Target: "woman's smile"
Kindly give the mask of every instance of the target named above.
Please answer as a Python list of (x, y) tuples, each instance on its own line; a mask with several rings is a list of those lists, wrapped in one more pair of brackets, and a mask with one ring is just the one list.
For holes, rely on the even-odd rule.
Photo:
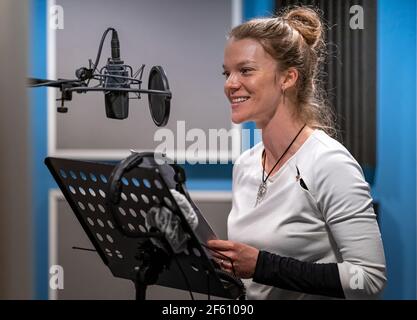
[(230, 99), (232, 111), (237, 109), (250, 99), (250, 97), (248, 96), (231, 96)]

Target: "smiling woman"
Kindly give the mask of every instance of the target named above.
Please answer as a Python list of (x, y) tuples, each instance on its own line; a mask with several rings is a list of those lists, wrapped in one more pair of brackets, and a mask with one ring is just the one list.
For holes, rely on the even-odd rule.
[(262, 128), (273, 115), (281, 97), (279, 86), (280, 84), (277, 80), (277, 63), (265, 51), (262, 46), (258, 41), (251, 39), (244, 39), (238, 40), (233, 38), (228, 41), (225, 51), (225, 69), (224, 73), (226, 77), (225, 88), (225, 93), (231, 102), (232, 116), (232, 122), (239, 123), (246, 121), (253, 120)]
[[(288, 95), (292, 109), (288, 110), (294, 115), (314, 127), (323, 129), (331, 136), (335, 136), (334, 121), (331, 108), (326, 104), (319, 80), (319, 66), (325, 55), (325, 43), (323, 39), (323, 29), (321, 21), (313, 10), (301, 9), (286, 12), (282, 17), (270, 19), (255, 19), (233, 29), (225, 49), (224, 75), (226, 75), (225, 92), (232, 104), (232, 111), (237, 110), (237, 105), (252, 97), (249, 93), (256, 94), (255, 99), (260, 98), (270, 99), (269, 103), (275, 106)], [(251, 120), (255, 121), (258, 127), (263, 128), (257, 117), (243, 120), (236, 119), (236, 122)], [(268, 115), (277, 110), (273, 106)]]
[(326, 297), (339, 298), (375, 298), (380, 294), (386, 282), (384, 253), (380, 234), (372, 204), (369, 187), (364, 179), (362, 169), (345, 147), (331, 137), (335, 134), (331, 111), (322, 98), (318, 76), (325, 46), (321, 19), (317, 12), (308, 7), (296, 7), (275, 18), (251, 20), (234, 28), (226, 45), (224, 56), (225, 93), (231, 104), (233, 122), (254, 121), (262, 131), (262, 142), (242, 154), (235, 164), (233, 172), (233, 206), (228, 219), (228, 240), (210, 240), (209, 245), (222, 268), (245, 279), (248, 299), (314, 299)]

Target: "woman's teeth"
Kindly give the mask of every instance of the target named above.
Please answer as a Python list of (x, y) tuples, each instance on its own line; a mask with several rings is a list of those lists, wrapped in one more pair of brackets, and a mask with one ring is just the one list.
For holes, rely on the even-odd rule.
[(241, 103), (249, 99), (249, 97), (240, 97), (238, 98), (234, 98), (232, 99), (232, 103)]

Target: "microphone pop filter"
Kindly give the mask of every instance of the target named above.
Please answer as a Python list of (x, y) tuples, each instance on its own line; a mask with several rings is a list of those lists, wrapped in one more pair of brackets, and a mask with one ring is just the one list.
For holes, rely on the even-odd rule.
[[(148, 93), (149, 106), (151, 115), (154, 122), (157, 126), (165, 126), (168, 122), (170, 111), (170, 106), (171, 94), (164, 94)], [(163, 92), (169, 93), (169, 86), (167, 77), (162, 67), (160, 66), (153, 66), (151, 70), (149, 75), (148, 86), (149, 90), (157, 90)]]

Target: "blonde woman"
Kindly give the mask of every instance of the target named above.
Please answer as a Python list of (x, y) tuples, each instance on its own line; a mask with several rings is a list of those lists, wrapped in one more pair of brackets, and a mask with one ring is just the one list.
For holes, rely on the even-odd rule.
[(331, 113), (320, 97), (318, 75), (324, 46), (322, 22), (318, 14), (310, 8), (296, 7), (275, 18), (251, 20), (232, 29), (226, 45), (224, 57), (225, 93), (231, 104), (233, 123), (252, 121), (262, 130), (262, 142), (242, 154), (235, 164), (233, 172), (233, 206), (228, 219), (228, 240), (215, 240), (208, 242), (220, 267), (244, 279), (248, 299), (262, 299), (375, 298), (382, 292), (386, 281), (384, 251), (372, 204), (369, 187), (365, 180), (360, 166), (344, 146), (335, 140)]

